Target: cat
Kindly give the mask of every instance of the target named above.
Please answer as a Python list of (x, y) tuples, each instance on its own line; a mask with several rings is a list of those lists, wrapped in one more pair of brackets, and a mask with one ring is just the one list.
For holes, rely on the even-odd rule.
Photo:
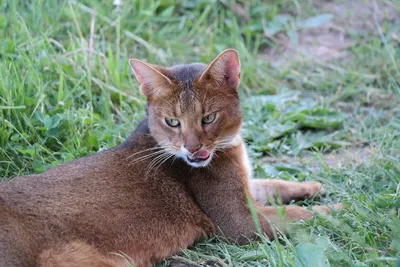
[[(270, 238), (274, 238), (272, 221), (279, 217), (274, 207), (267, 206), (269, 197), (276, 198), (278, 194), (285, 204), (292, 200), (310, 198), (324, 191), (321, 184), (313, 181), (300, 183), (265, 179), (252, 179), (251, 165), (240, 132), (242, 116), (238, 93), (240, 78), (240, 64), (238, 52), (231, 48), (220, 53), (210, 64), (195, 63), (165, 68), (134, 59), (129, 62), (140, 85), (140, 90), (147, 100), (147, 115), (129, 138), (116, 147), (50, 169), (43, 173), (18, 177), (0, 184), (0, 267), (67, 267), (88, 266), (105, 267), (128, 266), (127, 260), (117, 254), (125, 254), (136, 267), (150, 266), (193, 244), (199, 239), (217, 234), (230, 241), (240, 244), (257, 237), (257, 230), (251, 211), (251, 206), (256, 212), (256, 217), (263, 232)], [(290, 205), (286, 207), (286, 220), (300, 220), (313, 216), (313, 212), (300, 206)], [(314, 210), (329, 214), (330, 210), (327, 206), (314, 206)]]

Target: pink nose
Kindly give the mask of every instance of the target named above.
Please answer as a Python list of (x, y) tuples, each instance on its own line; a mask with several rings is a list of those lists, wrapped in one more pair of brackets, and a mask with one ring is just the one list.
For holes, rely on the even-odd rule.
[(199, 144), (185, 144), (184, 147), (191, 153), (193, 153), (197, 151), (201, 148), (201, 145)]

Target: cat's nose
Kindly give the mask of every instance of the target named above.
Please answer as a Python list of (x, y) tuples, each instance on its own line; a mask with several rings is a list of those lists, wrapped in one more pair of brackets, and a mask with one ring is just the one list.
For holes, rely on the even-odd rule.
[(197, 151), (201, 148), (201, 144), (185, 144), (184, 146), (189, 152), (193, 154), (193, 153)]

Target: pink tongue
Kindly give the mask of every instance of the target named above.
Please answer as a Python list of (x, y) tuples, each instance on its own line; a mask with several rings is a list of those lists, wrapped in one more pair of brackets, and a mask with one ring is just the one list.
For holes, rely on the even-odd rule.
[(210, 151), (203, 149), (201, 149), (197, 151), (191, 155), (191, 158), (198, 159), (206, 159), (208, 158), (210, 153), (208, 152)]

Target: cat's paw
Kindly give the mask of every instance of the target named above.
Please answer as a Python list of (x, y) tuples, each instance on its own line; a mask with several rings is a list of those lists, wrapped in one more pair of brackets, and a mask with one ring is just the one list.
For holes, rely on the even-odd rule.
[(313, 210), (325, 215), (330, 215), (332, 211), (332, 210), (337, 211), (339, 211), (343, 209), (343, 205), (341, 203), (337, 203), (332, 206), (313, 206), (312, 208)]
[(324, 197), (325, 195), (326, 197), (326, 190), (321, 183), (314, 181), (308, 181), (303, 183), (306, 189), (306, 193), (305, 197), (306, 199), (310, 199), (318, 195), (319, 194)]

